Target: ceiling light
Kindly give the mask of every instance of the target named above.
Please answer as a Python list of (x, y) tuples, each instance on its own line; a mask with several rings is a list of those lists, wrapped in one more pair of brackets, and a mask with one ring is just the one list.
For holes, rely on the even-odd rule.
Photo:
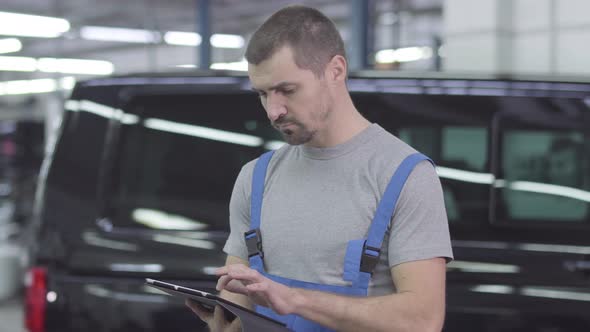
[(0, 54), (5, 53), (19, 52), (22, 48), (22, 44), (18, 39), (14, 38), (9, 38), (7, 39), (0, 39)]
[(425, 59), (432, 57), (432, 49), (429, 47), (405, 47), (407, 48), (391, 49), (382, 50), (377, 52), (375, 58), (378, 63), (410, 62)]
[(201, 44), (202, 40), (201, 36), (197, 33), (189, 32), (170, 31), (164, 34), (164, 41), (169, 44), (173, 45), (192, 46), (197, 46)]
[(109, 75), (114, 72), (114, 68), (113, 64), (107, 61), (94, 60), (72, 59), (41, 58), (40, 58), (37, 62), (37, 68), (43, 72), (55, 72), (69, 74), (103, 75)]
[(53, 79), (38, 79), (34, 80), (28, 80), (10, 81), (1, 83), (2, 87), (3, 94), (10, 95), (15, 95), (37, 93), (44, 93), (56, 91), (57, 87), (56, 81)]
[[(201, 44), (202, 38), (200, 34), (193, 32), (170, 31), (164, 34), (164, 41), (169, 44), (173, 45), (192, 46), (197, 46)], [(243, 47), (245, 43), (243, 36), (228, 34), (213, 34), (210, 39), (211, 45), (218, 48), (236, 48), (238, 49)]]
[(90, 40), (135, 43), (147, 43), (145, 44), (155, 43), (160, 41), (160, 36), (158, 32), (138, 29), (119, 28), (92, 26), (85, 26), (80, 29), (80, 35), (83, 39)]
[(248, 70), (248, 62), (245, 60), (244, 60), (237, 62), (217, 63), (213, 63), (210, 67), (211, 69), (224, 70), (246, 71)]
[(212, 46), (220, 48), (236, 48), (238, 49), (243, 47), (245, 42), (243, 37), (238, 35), (222, 34), (213, 34), (210, 40)]
[(64, 19), (52, 17), (41, 16), (21, 14), (5, 12), (0, 12), (0, 35), (7, 35), (49, 38), (54, 38), (59, 36), (70, 29), (70, 25), (68, 21)]
[(18, 57), (0, 56), (0, 71), (14, 71), (33, 72), (37, 70), (36, 66), (37, 64), (36, 59), (27, 57)]

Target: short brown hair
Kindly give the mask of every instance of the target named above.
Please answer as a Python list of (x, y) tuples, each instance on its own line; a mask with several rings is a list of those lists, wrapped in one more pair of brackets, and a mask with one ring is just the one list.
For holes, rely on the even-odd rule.
[(245, 56), (249, 63), (256, 65), (270, 58), (273, 54), (284, 46), (289, 46), (293, 49), (295, 64), (302, 69), (309, 69), (318, 77), (322, 77), (327, 64), (336, 54), (345, 57), (344, 45), (340, 35), (333, 22), (322, 13), (316, 9), (299, 5), (294, 5), (283, 8), (274, 14), (256, 30), (248, 45)]

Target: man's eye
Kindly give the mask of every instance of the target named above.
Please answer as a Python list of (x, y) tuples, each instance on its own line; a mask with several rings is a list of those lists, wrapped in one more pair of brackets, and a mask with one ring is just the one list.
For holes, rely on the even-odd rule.
[(285, 90), (284, 89), (283, 94), (288, 95), (292, 94), (293, 92), (294, 94), (294, 90), (292, 89), (290, 90)]

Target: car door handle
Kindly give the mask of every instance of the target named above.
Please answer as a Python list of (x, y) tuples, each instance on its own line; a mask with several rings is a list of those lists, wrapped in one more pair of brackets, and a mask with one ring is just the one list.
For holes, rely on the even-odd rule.
[(586, 260), (579, 260), (575, 261), (566, 261), (564, 264), (566, 269), (571, 272), (590, 272), (590, 261)]

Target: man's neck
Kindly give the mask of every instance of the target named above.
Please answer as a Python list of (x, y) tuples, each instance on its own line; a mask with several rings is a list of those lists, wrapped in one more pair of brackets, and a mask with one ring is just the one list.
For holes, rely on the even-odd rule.
[(343, 100), (342, 105), (335, 105), (336, 107), (332, 113), (332, 119), (327, 119), (327, 126), (321, 132), (317, 132), (313, 140), (305, 144), (306, 146), (323, 148), (321, 147), (330, 147), (345, 143), (364, 130), (372, 124), (357, 111), (349, 97)]

